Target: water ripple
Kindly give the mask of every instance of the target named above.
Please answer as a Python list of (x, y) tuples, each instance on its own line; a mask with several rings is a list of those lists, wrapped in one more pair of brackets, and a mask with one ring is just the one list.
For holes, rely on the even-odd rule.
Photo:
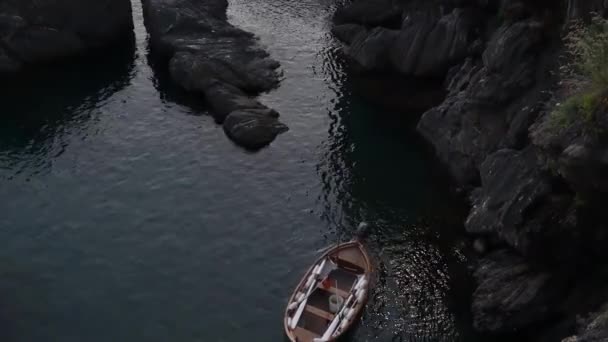
[(378, 256), (378, 285), (361, 326), (352, 337), (356, 341), (470, 341), (468, 307), (455, 299), (467, 296), (457, 289), (460, 266), (467, 260), (449, 232), (456, 230), (453, 223), (438, 226), (427, 222), (446, 216), (443, 207), (452, 208), (411, 130), (385, 121), (384, 112), (355, 96), (339, 43), (329, 34), (330, 18), (340, 0), (231, 0), (229, 10), (230, 21), (257, 34), (272, 56), (280, 61), (285, 75), (279, 88), (259, 98), (279, 111), (290, 129), (267, 148), (253, 155), (233, 145), (209, 115), (200, 98), (180, 92), (150, 59), (140, 1), (133, 1), (137, 40), (128, 52), (114, 60), (86, 61), (23, 77), (0, 95), (3, 103), (0, 137), (0, 238), (4, 243), (0, 253), (0, 340), (5, 341), (42, 341), (51, 336), (60, 341), (279, 341), (284, 338), (280, 327), (285, 300), (305, 268), (326, 244), (350, 238), (358, 221), (367, 220), (375, 227), (370, 247)]

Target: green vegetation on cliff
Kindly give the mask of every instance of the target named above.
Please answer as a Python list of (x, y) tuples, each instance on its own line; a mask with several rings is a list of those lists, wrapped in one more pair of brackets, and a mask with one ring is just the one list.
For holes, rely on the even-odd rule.
[(562, 85), (567, 99), (562, 103), (557, 105), (552, 116), (553, 123), (558, 127), (563, 127), (580, 120), (589, 126), (595, 121), (595, 116), (600, 105), (606, 106), (608, 99), (608, 20), (595, 16), (588, 25), (581, 22), (574, 23), (565, 38), (565, 45), (567, 52), (567, 62), (561, 69), (563, 76)]

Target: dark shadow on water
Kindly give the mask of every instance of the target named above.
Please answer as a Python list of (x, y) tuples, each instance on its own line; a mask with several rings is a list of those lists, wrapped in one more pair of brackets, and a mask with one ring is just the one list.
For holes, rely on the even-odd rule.
[(362, 98), (380, 108), (384, 108), (390, 114), (400, 113), (402, 117), (404, 113), (412, 113), (406, 117), (412, 122), (416, 122), (422, 112), (441, 103), (445, 97), (445, 93), (442, 79), (417, 79), (391, 74), (359, 73), (355, 71), (350, 73), (352, 79), (351, 86), (356, 95)]
[(47, 141), (59, 133), (70, 129), (70, 127), (93, 119), (93, 109), (100, 107), (111, 95), (127, 86), (134, 75), (136, 54), (134, 37), (127, 42), (83, 56), (51, 65), (33, 66), (18, 74), (2, 81), (7, 85), (0, 94), (0, 100), (3, 106), (0, 116), (0, 152), (18, 152), (27, 149), (39, 149)]
[(45, 280), (38, 276), (35, 273), (25, 269), (15, 261), (0, 258), (0, 340), (5, 342), (18, 341), (17, 337), (30, 336), (30, 341), (41, 340), (48, 340), (51, 336), (36, 336), (35, 332), (31, 331), (32, 323), (42, 326), (46, 326), (45, 313), (40, 310), (48, 304), (48, 297), (44, 288)]
[[(448, 175), (428, 148), (427, 144), (414, 129), (421, 112), (407, 113), (387, 110), (370, 103), (356, 94), (357, 81), (346, 78), (342, 81), (341, 97), (328, 112), (330, 117), (329, 138), (322, 147), (324, 156), (318, 166), (318, 171), (323, 179), (326, 210), (324, 210), (326, 220), (340, 226), (354, 227), (362, 220), (376, 219), (382, 221), (382, 217), (401, 216), (405, 222), (417, 223), (418, 219), (424, 217), (426, 221), (437, 221), (434, 225), (456, 224), (460, 225), (467, 208), (463, 200), (452, 191)], [(329, 217), (340, 211), (330, 207), (334, 203), (340, 203), (343, 212), (349, 213), (344, 217)]]
[(360, 89), (360, 80), (343, 71), (342, 78), (334, 81), (339, 87), (339, 100), (328, 110), (330, 119), (328, 138), (319, 149), (322, 155), (316, 169), (322, 179), (323, 191), (320, 199), (322, 216), (333, 230), (328, 233), (328, 241), (343, 241), (351, 238), (359, 221), (368, 221), (374, 229), (369, 239), (370, 249), (377, 254), (378, 283), (358, 332), (353, 335), (352, 341), (478, 341), (479, 337), (473, 332), (470, 310), (471, 283), (467, 268), (469, 253), (462, 226), (467, 210), (466, 202), (452, 191), (449, 178), (426, 144), (416, 132), (415, 126), (421, 112), (392, 111), (371, 103), (356, 94)]
[(195, 94), (186, 91), (177, 85), (171, 78), (168, 68), (168, 61), (164, 58), (156, 58), (151, 50), (150, 43), (147, 41), (146, 57), (148, 65), (154, 73), (153, 84), (163, 102), (171, 102), (195, 109), (192, 113), (203, 114), (209, 113), (208, 108), (205, 102), (202, 94)]

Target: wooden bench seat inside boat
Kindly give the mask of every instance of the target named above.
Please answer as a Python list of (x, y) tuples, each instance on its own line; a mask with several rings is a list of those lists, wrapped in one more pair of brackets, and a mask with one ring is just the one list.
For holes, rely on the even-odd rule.
[(319, 338), (320, 336), (310, 331), (300, 327), (296, 327), (294, 330), (295, 335), (299, 337), (302, 341), (312, 341), (316, 338)]
[(302, 315), (297, 327), (315, 335), (314, 337), (318, 337), (322, 335), (327, 329), (331, 322), (331, 320), (320, 316), (307, 310), (305, 310)]
[(333, 320), (335, 316), (335, 315), (327, 311), (325, 311), (316, 307), (311, 305), (306, 305), (305, 310), (311, 313), (324, 318), (329, 321)]
[(365, 268), (367, 263), (363, 255), (356, 250), (352, 249), (339, 250), (340, 251), (331, 257), (334, 262), (341, 267), (346, 269), (356, 274), (361, 274), (365, 273)]
[(329, 277), (331, 280), (332, 285), (345, 292), (350, 292), (353, 286), (357, 280), (357, 275), (352, 272), (342, 269), (336, 269), (330, 272)]
[[(373, 269), (369, 256), (363, 245), (355, 240), (350, 242), (339, 244), (329, 249), (321, 256), (315, 262), (308, 270), (289, 299), (289, 303), (285, 313), (284, 323), (285, 331), (291, 342), (310, 342), (324, 335), (328, 335), (332, 341), (342, 337), (356, 322), (354, 315), (360, 315), (365, 306), (370, 287), (370, 279)], [(330, 307), (335, 310), (351, 309), (353, 314), (349, 313), (349, 319), (331, 312)], [(344, 299), (343, 305), (348, 304), (347, 308), (333, 307), (336, 302), (334, 295)], [(347, 300), (352, 296), (358, 300)], [(356, 291), (354, 288), (356, 284), (360, 284)], [(301, 296), (306, 293), (306, 297)]]
[(315, 307), (322, 311), (329, 312), (329, 297), (331, 293), (320, 288), (313, 291), (307, 302), (308, 305)]
[(324, 292), (328, 293), (327, 298), (328, 301), (331, 294), (335, 294), (345, 299), (348, 298), (349, 294), (349, 293), (333, 286), (329, 288), (323, 288), (321, 284), (318, 285), (318, 290), (324, 291)]

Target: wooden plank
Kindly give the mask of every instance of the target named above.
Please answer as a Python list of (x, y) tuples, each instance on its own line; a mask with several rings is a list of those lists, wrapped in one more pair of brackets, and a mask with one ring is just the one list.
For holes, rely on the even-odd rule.
[(296, 327), (293, 331), (294, 334), (298, 340), (299, 341), (311, 341), (315, 338), (317, 338), (321, 336), (316, 334), (315, 333), (300, 327)]
[(332, 286), (329, 288), (324, 288), (320, 282), (316, 287), (322, 290), (323, 290), (332, 294), (335, 294), (342, 297), (342, 298), (346, 299), (349, 297), (349, 293), (333, 286)]
[(335, 257), (341, 261), (345, 263), (350, 264), (358, 268), (364, 269), (366, 263), (362, 252), (358, 246), (351, 246), (351, 247), (340, 250), (335, 253)]
[(329, 288), (329, 292), (336, 294), (340, 296), (345, 299), (349, 297), (349, 293), (333, 286)]
[(316, 315), (321, 317), (329, 321), (334, 320), (332, 319), (336, 316), (334, 314), (325, 311), (310, 305), (307, 305), (305, 309), (309, 312)]

